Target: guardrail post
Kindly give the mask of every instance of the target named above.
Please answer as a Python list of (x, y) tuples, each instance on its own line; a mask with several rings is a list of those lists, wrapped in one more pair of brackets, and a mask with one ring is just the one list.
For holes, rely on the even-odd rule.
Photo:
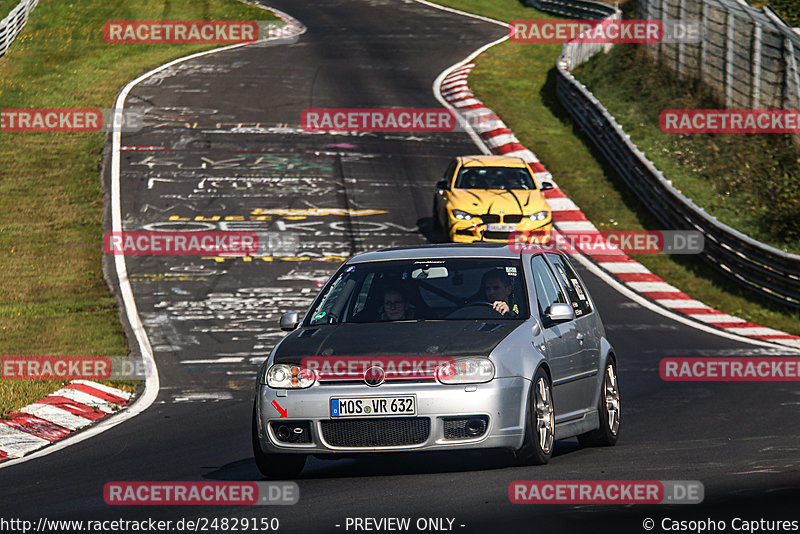
[(733, 107), (734, 75), (734, 66), (735, 56), (734, 52), (735, 40), (735, 16), (732, 10), (728, 12), (727, 22), (726, 55), (725, 71), (726, 75), (725, 89), (726, 95), (726, 105), (729, 109)]
[[(664, 3), (668, 0), (654, 0), (658, 5), (657, 9), (658, 11), (658, 17), (654, 17), (660, 20), (664, 20)], [(663, 43), (656, 43), (655, 47), (656, 53), (656, 61), (661, 64), (661, 58)]]
[(706, 75), (708, 71), (708, 62), (709, 30), (709, 6), (707, 2), (703, 1), (702, 12), (702, 34), (700, 46), (700, 78), (701, 82), (705, 82)]
[[(678, 70), (679, 74), (685, 75), (684, 69), (685, 63), (685, 40), (681, 39), (678, 44)], [(681, 23), (685, 23), (686, 17), (686, 0), (680, 0), (679, 5), (679, 20)]]
[(754, 30), (751, 61), (752, 67), (752, 109), (760, 109), (760, 104), (761, 66), (761, 50), (762, 26), (756, 21), (754, 21)]
[(786, 82), (786, 91), (784, 99), (784, 109), (791, 109), (789, 93), (793, 85), (795, 101), (794, 109), (800, 109), (800, 76), (799, 76), (794, 48), (790, 39), (786, 36), (785, 41), (785, 60), (787, 69)]

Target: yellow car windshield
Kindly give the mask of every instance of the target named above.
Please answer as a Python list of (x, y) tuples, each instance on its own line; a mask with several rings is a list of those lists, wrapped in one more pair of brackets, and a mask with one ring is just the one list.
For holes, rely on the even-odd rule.
[(462, 167), (459, 172), (454, 187), (458, 189), (504, 189), (535, 190), (536, 186), (534, 180), (526, 168), (500, 167)]

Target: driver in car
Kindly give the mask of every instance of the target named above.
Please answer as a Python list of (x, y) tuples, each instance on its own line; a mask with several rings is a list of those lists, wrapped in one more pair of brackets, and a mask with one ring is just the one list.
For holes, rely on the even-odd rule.
[(506, 318), (516, 317), (519, 312), (518, 304), (513, 304), (513, 285), (506, 272), (496, 268), (485, 275), (483, 281), (483, 290), (485, 295), (486, 301), (492, 304), (493, 309), (502, 315)]

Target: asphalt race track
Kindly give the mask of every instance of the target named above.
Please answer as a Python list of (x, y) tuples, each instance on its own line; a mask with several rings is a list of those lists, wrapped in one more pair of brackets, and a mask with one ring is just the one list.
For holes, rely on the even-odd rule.
[[(344, 532), (347, 517), (453, 518), (455, 532), (643, 532), (642, 519), (708, 517), (729, 522), (733, 518), (797, 519), (800, 494), (800, 387), (795, 383), (665, 383), (658, 376), (658, 361), (667, 356), (789, 355), (789, 349), (765, 347), (703, 332), (646, 309), (582, 269), (621, 362), (622, 432), (616, 448), (582, 450), (574, 439), (558, 443), (551, 463), (542, 467), (516, 467), (506, 454), (410, 454), (335, 460), (310, 459), (300, 479), (300, 502), (293, 506), (247, 507), (112, 507), (103, 501), (103, 485), (110, 480), (261, 480), (250, 449), (250, 424), (256, 371), (282, 333), (276, 327), (281, 312), (305, 309), (323, 282), (346, 257), (364, 250), (429, 242), (434, 185), (451, 157), (479, 151), (466, 133), (329, 135), (300, 132), (300, 114), (305, 108), (439, 107), (431, 86), (442, 71), (505, 33), (504, 28), (408, 1), (372, 0), (270, 0), (269, 5), (290, 13), (309, 28), (296, 43), (240, 47), (181, 63), (139, 83), (128, 96), (127, 108), (144, 112), (146, 128), (122, 135), (121, 204), (124, 230), (180, 229), (253, 231), (270, 247), (261, 257), (133, 256), (125, 258), (138, 310), (156, 356), (161, 386), (157, 400), (143, 413), (101, 434), (49, 455), (0, 469), (0, 501), (5, 514), (28, 519), (171, 519), (205, 517), (279, 517), (281, 532)], [(507, 491), (513, 480), (700, 480), (705, 486), (704, 504), (679, 506), (513, 505)]]

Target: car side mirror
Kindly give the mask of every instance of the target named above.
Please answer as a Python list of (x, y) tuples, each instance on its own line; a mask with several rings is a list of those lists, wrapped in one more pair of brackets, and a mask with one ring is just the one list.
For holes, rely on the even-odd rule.
[(574, 311), (571, 305), (560, 303), (555, 303), (550, 306), (549, 311), (546, 315), (547, 319), (554, 323), (566, 322), (575, 319)]
[(289, 312), (282, 314), (280, 320), (280, 326), (281, 330), (286, 331), (291, 331), (297, 328), (300, 321), (300, 316), (299, 312)]
[(544, 181), (542, 182), (541, 183), (541, 191), (550, 190), (554, 188), (554, 185), (550, 182)]
[(441, 180), (436, 183), (436, 188), (439, 190), (447, 190), (448, 188), (448, 182), (445, 180)]

